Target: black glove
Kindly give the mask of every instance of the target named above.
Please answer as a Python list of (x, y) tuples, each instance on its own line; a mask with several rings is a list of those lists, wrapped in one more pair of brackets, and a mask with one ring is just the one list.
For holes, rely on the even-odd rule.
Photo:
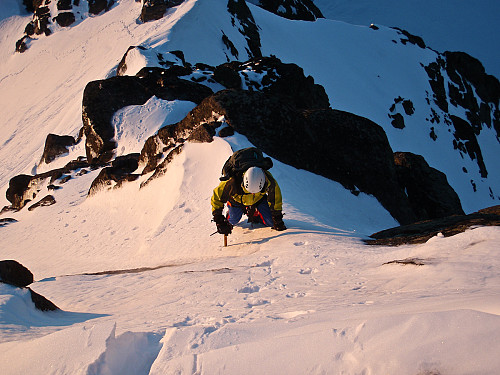
[(279, 211), (274, 211), (276, 212), (272, 212), (273, 225), (272, 229), (279, 231), (283, 231), (287, 229), (287, 228), (284, 223), (282, 217), (283, 219), (283, 214)]
[(217, 228), (217, 232), (221, 234), (227, 235), (231, 234), (232, 230), (232, 226), (225, 217), (221, 214), (214, 214), (213, 219), (213, 220), (216, 224)]

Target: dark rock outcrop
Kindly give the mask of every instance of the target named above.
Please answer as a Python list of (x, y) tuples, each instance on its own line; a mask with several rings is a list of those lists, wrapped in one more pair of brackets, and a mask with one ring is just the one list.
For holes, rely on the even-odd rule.
[(405, 244), (415, 244), (424, 243), (440, 233), (445, 237), (452, 236), (463, 232), (471, 227), (480, 226), (500, 226), (500, 206), (495, 206), (467, 215), (457, 215), (431, 220), (411, 224), (389, 229), (372, 234), (371, 239), (365, 240), (365, 243), (372, 245), (397, 246)]
[(460, 200), (453, 188), (449, 185), (445, 174), (435, 169), (430, 167), (422, 156), (406, 152), (395, 152), (394, 157), (397, 177), (401, 187), (405, 190), (414, 213), (415, 213), (418, 221), (444, 217), (454, 215), (464, 215)]
[(112, 166), (103, 168), (99, 174), (94, 180), (91, 185), (88, 195), (93, 195), (100, 191), (122, 186), (124, 182), (134, 181), (141, 175), (132, 173), (138, 168), (139, 153), (117, 157), (112, 163)]
[(208, 87), (189, 80), (179, 78), (178, 76), (186, 75), (191, 73), (191, 69), (184, 68), (176, 66), (169, 69), (157, 68), (144, 68), (139, 71), (136, 76), (140, 79), (141, 84), (148, 88), (149, 92), (159, 98), (165, 100), (181, 100), (190, 101), (199, 104), (205, 98), (214, 92)]
[(53, 303), (49, 300), (43, 296), (35, 292), (30, 288), (26, 288), (30, 291), (31, 299), (37, 309), (43, 311), (55, 311), (60, 309)]
[(82, 20), (83, 16), (80, 11), (75, 13), (72, 6), (81, 6), (80, 2), (88, 4), (88, 14), (95, 15), (108, 11), (114, 4), (116, 0), (57, 0), (56, 7), (51, 6), (52, 0), (22, 0), (28, 12), (33, 13), (33, 17), (26, 27), (24, 33), (25, 35), (16, 42), (16, 51), (21, 53), (27, 50), (31, 41), (35, 39), (31, 36), (44, 34), (47, 36), (52, 34), (54, 28), (53, 26), (54, 20), (59, 26), (66, 27), (73, 25), (77, 18)]
[(75, 16), (73, 12), (62, 12), (57, 15), (54, 19), (58, 24), (58, 25), (63, 27), (67, 27), (73, 24), (76, 20)]
[(317, 8), (312, 0), (250, 0), (249, 2), (253, 3), (266, 10), (280, 16), (288, 19), (297, 20), (313, 21), (319, 18), (323, 18), (321, 11)]
[(67, 181), (71, 176), (65, 175), (79, 169), (90, 167), (89, 164), (83, 159), (71, 161), (62, 168), (55, 169), (50, 171), (32, 176), (30, 175), (19, 175), (12, 178), (9, 182), (9, 187), (6, 192), (6, 197), (12, 205), (3, 209), (18, 210), (22, 209), (25, 205), (36, 197), (41, 188), (41, 184), (49, 178), (49, 184), (53, 184), (59, 178), (61, 183)]
[(226, 90), (216, 94), (206, 100), (214, 112), (224, 115), (226, 123), (240, 133), (246, 135), (251, 142), (269, 155), (289, 165), (315, 173), (339, 182), (354, 193), (361, 191), (375, 196), (388, 211), (401, 223), (413, 222), (415, 218), (407, 198), (397, 183), (392, 151), (382, 128), (369, 120), (349, 113), (330, 109), (299, 110), (289, 104), (289, 100), (281, 100), (277, 95), (271, 96), (257, 92), (247, 92)]
[[(240, 24), (242, 29), (238, 28), (237, 29), (244, 37), (247, 43), (246, 51), (250, 59), (251, 58), (258, 58), (262, 56), (259, 29), (245, 0), (228, 0), (227, 8), (232, 17), (232, 22), (233, 28), (236, 24), (236, 20)], [(238, 58), (238, 53), (234, 46), (231, 48), (232, 43), (226, 35), (222, 32), (222, 40), (231, 54), (234, 58), (227, 56), (227, 60), (230, 61)]]
[(33, 274), (24, 266), (18, 262), (14, 260), (2, 260), (0, 263), (0, 281), (4, 283), (12, 285), (18, 287), (25, 287), (30, 284), (33, 283), (34, 279)]
[[(261, 91), (272, 96), (276, 95), (288, 99), (291, 104), (297, 108), (312, 109), (327, 108), (330, 106), (329, 99), (323, 87), (314, 83), (314, 79), (310, 76), (305, 76), (303, 69), (295, 64), (288, 64), (282, 63), (277, 57), (261, 57), (263, 58), (253, 59), (244, 63), (234, 62), (223, 64), (215, 68), (214, 73), (214, 79), (226, 87), (238, 89), (244, 87), (250, 91)], [(254, 79), (255, 75), (261, 76), (258, 80)], [(247, 74), (252, 71), (252, 75)]]
[(52, 162), (56, 157), (67, 153), (69, 147), (75, 145), (76, 141), (72, 136), (61, 136), (53, 134), (49, 134), (46, 139), (45, 143), (44, 150), (41, 160), (41, 162), (48, 163)]
[(34, 278), (32, 272), (27, 268), (15, 260), (2, 260), (0, 263), (0, 282), (1, 282), (20, 288), (26, 288), (30, 293), (31, 299), (37, 309), (43, 311), (53, 311), (58, 310), (58, 307), (53, 303), (43, 296), (35, 292), (30, 288), (26, 287), (34, 282)]
[(361, 191), (374, 195), (400, 223), (408, 223), (416, 220), (406, 196), (398, 185), (392, 152), (383, 129), (369, 120), (344, 112), (328, 109), (299, 109), (290, 104), (288, 98), (277, 95), (269, 95), (262, 92), (235, 90), (223, 90), (207, 98), (189, 113), (187, 117), (179, 123), (160, 129), (157, 135), (148, 139), (141, 153), (141, 163), (145, 164), (144, 174), (154, 170), (161, 156), (195, 131), (205, 129), (208, 139), (212, 136), (208, 129), (218, 126), (214, 119), (223, 116), (227, 125), (242, 134), (247, 136), (250, 141), (269, 155), (287, 164), (316, 173), (339, 182), (356, 194)]
[[(429, 77), (429, 81), (432, 91), (432, 100), (443, 113), (444, 123), (452, 128), (454, 137), (453, 146), (461, 155), (467, 155), (478, 164), (480, 176), (486, 179), (488, 172), (483, 160), (482, 151), (477, 139), (484, 127), (495, 129), (497, 139), (500, 143), (500, 83), (496, 77), (486, 74), (485, 70), (480, 61), (463, 52), (446, 52), (438, 56), (435, 61), (424, 67)], [(450, 115), (449, 111), (450, 105), (464, 110), (465, 116)], [(440, 123), (440, 116), (433, 110), (434, 114), (430, 122)]]
[(55, 198), (51, 195), (47, 195), (39, 201), (29, 207), (28, 208), (29, 211), (33, 211), (35, 209), (39, 207), (48, 206), (55, 204), (56, 202)]
[(84, 132), (86, 139), (86, 152), (88, 162), (92, 164), (109, 162), (113, 157), (116, 144), (114, 141), (115, 130), (111, 123), (113, 114), (118, 110), (129, 105), (143, 105), (153, 94), (143, 85), (138, 77), (121, 76), (123, 77), (114, 77), (103, 80), (89, 82), (85, 88), (83, 95), (82, 110), (82, 118), (84, 126)]
[(6, 192), (6, 197), (9, 202), (11, 202), (13, 208), (18, 209), (22, 208), (25, 204), (34, 198), (29, 190), (31, 182), (34, 176), (26, 175), (22, 174), (12, 178), (9, 182), (9, 186)]
[[(18, 221), (12, 218), (0, 218), (0, 228), (4, 227), (12, 223), (14, 223)], [(1, 214), (8, 211), (6, 209), (5, 211), (5, 206), (0, 212), (0, 214)]]
[(93, 15), (97, 15), (102, 12), (104, 11), (108, 11), (114, 3), (114, 0), (88, 0), (88, 5), (89, 13)]
[[(154, 95), (165, 100), (187, 100), (197, 103), (213, 92), (207, 87), (191, 81), (181, 79), (167, 69), (159, 68), (144, 68), (135, 76), (118, 76), (103, 80), (90, 82), (84, 90), (82, 108), (82, 116), (86, 141), (86, 152), (89, 163), (106, 163), (113, 158), (116, 145), (114, 140), (115, 130), (111, 122), (114, 113), (125, 106), (132, 105), (142, 105)], [(176, 70), (177, 74), (186, 74), (185, 69), (180, 72)]]
[(168, 9), (180, 5), (185, 0), (144, 0), (142, 9), (140, 19), (142, 22), (146, 22), (161, 19), (164, 15)]

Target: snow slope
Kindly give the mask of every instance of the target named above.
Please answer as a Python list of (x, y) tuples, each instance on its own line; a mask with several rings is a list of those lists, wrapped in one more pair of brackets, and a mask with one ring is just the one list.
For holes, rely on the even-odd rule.
[(500, 29), (496, 18), (500, 12), (500, 5), (497, 1), (481, 0), (473, 2), (461, 1), (407, 1), (385, 0), (381, 1), (359, 0), (354, 1), (338, 0), (313, 0), (326, 18), (337, 20), (352, 24), (368, 26), (372, 23), (393, 27), (403, 28), (411, 33), (422, 37), (428, 46), (441, 52), (448, 51), (463, 51), (480, 60), (483, 64), (487, 73), (495, 76), (500, 79)]
[[(89, 186), (100, 171), (75, 171), (68, 182), (55, 181), (62, 188), (50, 192), (58, 203), (47, 207), (7, 214), (18, 221), (0, 227), (2, 242), (0, 259), (15, 259), (30, 269), (37, 280), (30, 287), (59, 306), (62, 311), (43, 313), (35, 310), (27, 291), (0, 284), (0, 362), (3, 374), (281, 374), (362, 373), (371, 374), (494, 374), (499, 370), (500, 298), (499, 249), (500, 231), (497, 227), (476, 228), (450, 238), (438, 236), (421, 245), (394, 248), (365, 246), (361, 239), (371, 233), (397, 224), (373, 197), (362, 194), (356, 197), (336, 183), (275, 161), (271, 171), (282, 187), (287, 232), (278, 232), (244, 223), (236, 227), (225, 249), (210, 220), (210, 197), (219, 177), (221, 166), (233, 150), (249, 146), (248, 140), (239, 134), (207, 144), (188, 144), (169, 166), (165, 175), (138, 189), (146, 176), (119, 189), (87, 197)], [(245, 46), (223, 10), (223, 1), (187, 1), (161, 20), (143, 25), (136, 22), (141, 7), (133, 0), (121, 0), (111, 11), (36, 41), (24, 55), (15, 55), (11, 50), (27, 20), (12, 16), (0, 24), (1, 101), (7, 104), (0, 114), (0, 182), (2, 198), (9, 179), (16, 174), (47, 170), (48, 166), (37, 166), (45, 137), (50, 132), (75, 135), (81, 126), (81, 96), (86, 82), (111, 75), (129, 45), (140, 44), (157, 48), (183, 47), (189, 61), (201, 59), (212, 64), (226, 61), (224, 50), (212, 43), (220, 38), (219, 29), (202, 33), (195, 25), (211, 24), (203, 17), (205, 7), (242, 52)], [(168, 102), (153, 98), (142, 106), (129, 106), (114, 114), (118, 155), (137, 151), (148, 135), (160, 127), (179, 121), (195, 104), (181, 101)], [(310, 24), (280, 20), (252, 6), (264, 33), (273, 32), (277, 38), (262, 39), (266, 53), (274, 45), (279, 56), (300, 59), (283, 35), (288, 24), (298, 28), (298, 48), (310, 44), (309, 56), (316, 56), (319, 46), (301, 32), (331, 27), (342, 35), (344, 24), (331, 21)], [(306, 74), (315, 71), (335, 105), (335, 84), (327, 85), (326, 68), (304, 58)], [(54, 168), (83, 154), (81, 143), (55, 162)], [(391, 96), (383, 90), (372, 106), (360, 108), (373, 117), (382, 116), (373, 108)], [(356, 27), (347, 33), (361, 43), (371, 30)], [(396, 260), (415, 258), (421, 265), (387, 263)], [(330, 65), (333, 80), (341, 85), (342, 73)], [(348, 95), (342, 107), (353, 105)], [(345, 48), (347, 63), (354, 61)], [(38, 197), (50, 193), (45, 186)], [(341, 48), (348, 44), (333, 40)]]

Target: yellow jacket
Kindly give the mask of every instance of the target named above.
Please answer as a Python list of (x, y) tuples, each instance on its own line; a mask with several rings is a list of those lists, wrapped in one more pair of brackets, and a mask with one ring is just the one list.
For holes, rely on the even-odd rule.
[(226, 181), (222, 181), (213, 191), (213, 194), (211, 199), (212, 211), (213, 214), (218, 213), (222, 214), (222, 212), (224, 205), (227, 201), (234, 205), (239, 205), (248, 206), (253, 205), (260, 201), (262, 198), (266, 197), (271, 211), (282, 211), (282, 197), (279, 185), (269, 171), (264, 171), (266, 176), (266, 183), (263, 190), (261, 192), (253, 194), (246, 191), (242, 185), (241, 178), (233, 177)]

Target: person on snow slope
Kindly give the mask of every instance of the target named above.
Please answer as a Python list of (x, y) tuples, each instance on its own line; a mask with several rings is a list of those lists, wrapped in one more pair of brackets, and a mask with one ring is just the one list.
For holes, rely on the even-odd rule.
[[(278, 231), (282, 231), (287, 229), (283, 221), (282, 206), (282, 197), (280, 187), (270, 172), (259, 167), (251, 167), (242, 173), (238, 173), (227, 180), (220, 183), (214, 190), (211, 200), (213, 220), (216, 224), (218, 233), (225, 234), (230, 234), (234, 225), (238, 224), (244, 212), (248, 217), (248, 222), (261, 223)], [(227, 203), (228, 209), (227, 216), (222, 215), (225, 203)]]

